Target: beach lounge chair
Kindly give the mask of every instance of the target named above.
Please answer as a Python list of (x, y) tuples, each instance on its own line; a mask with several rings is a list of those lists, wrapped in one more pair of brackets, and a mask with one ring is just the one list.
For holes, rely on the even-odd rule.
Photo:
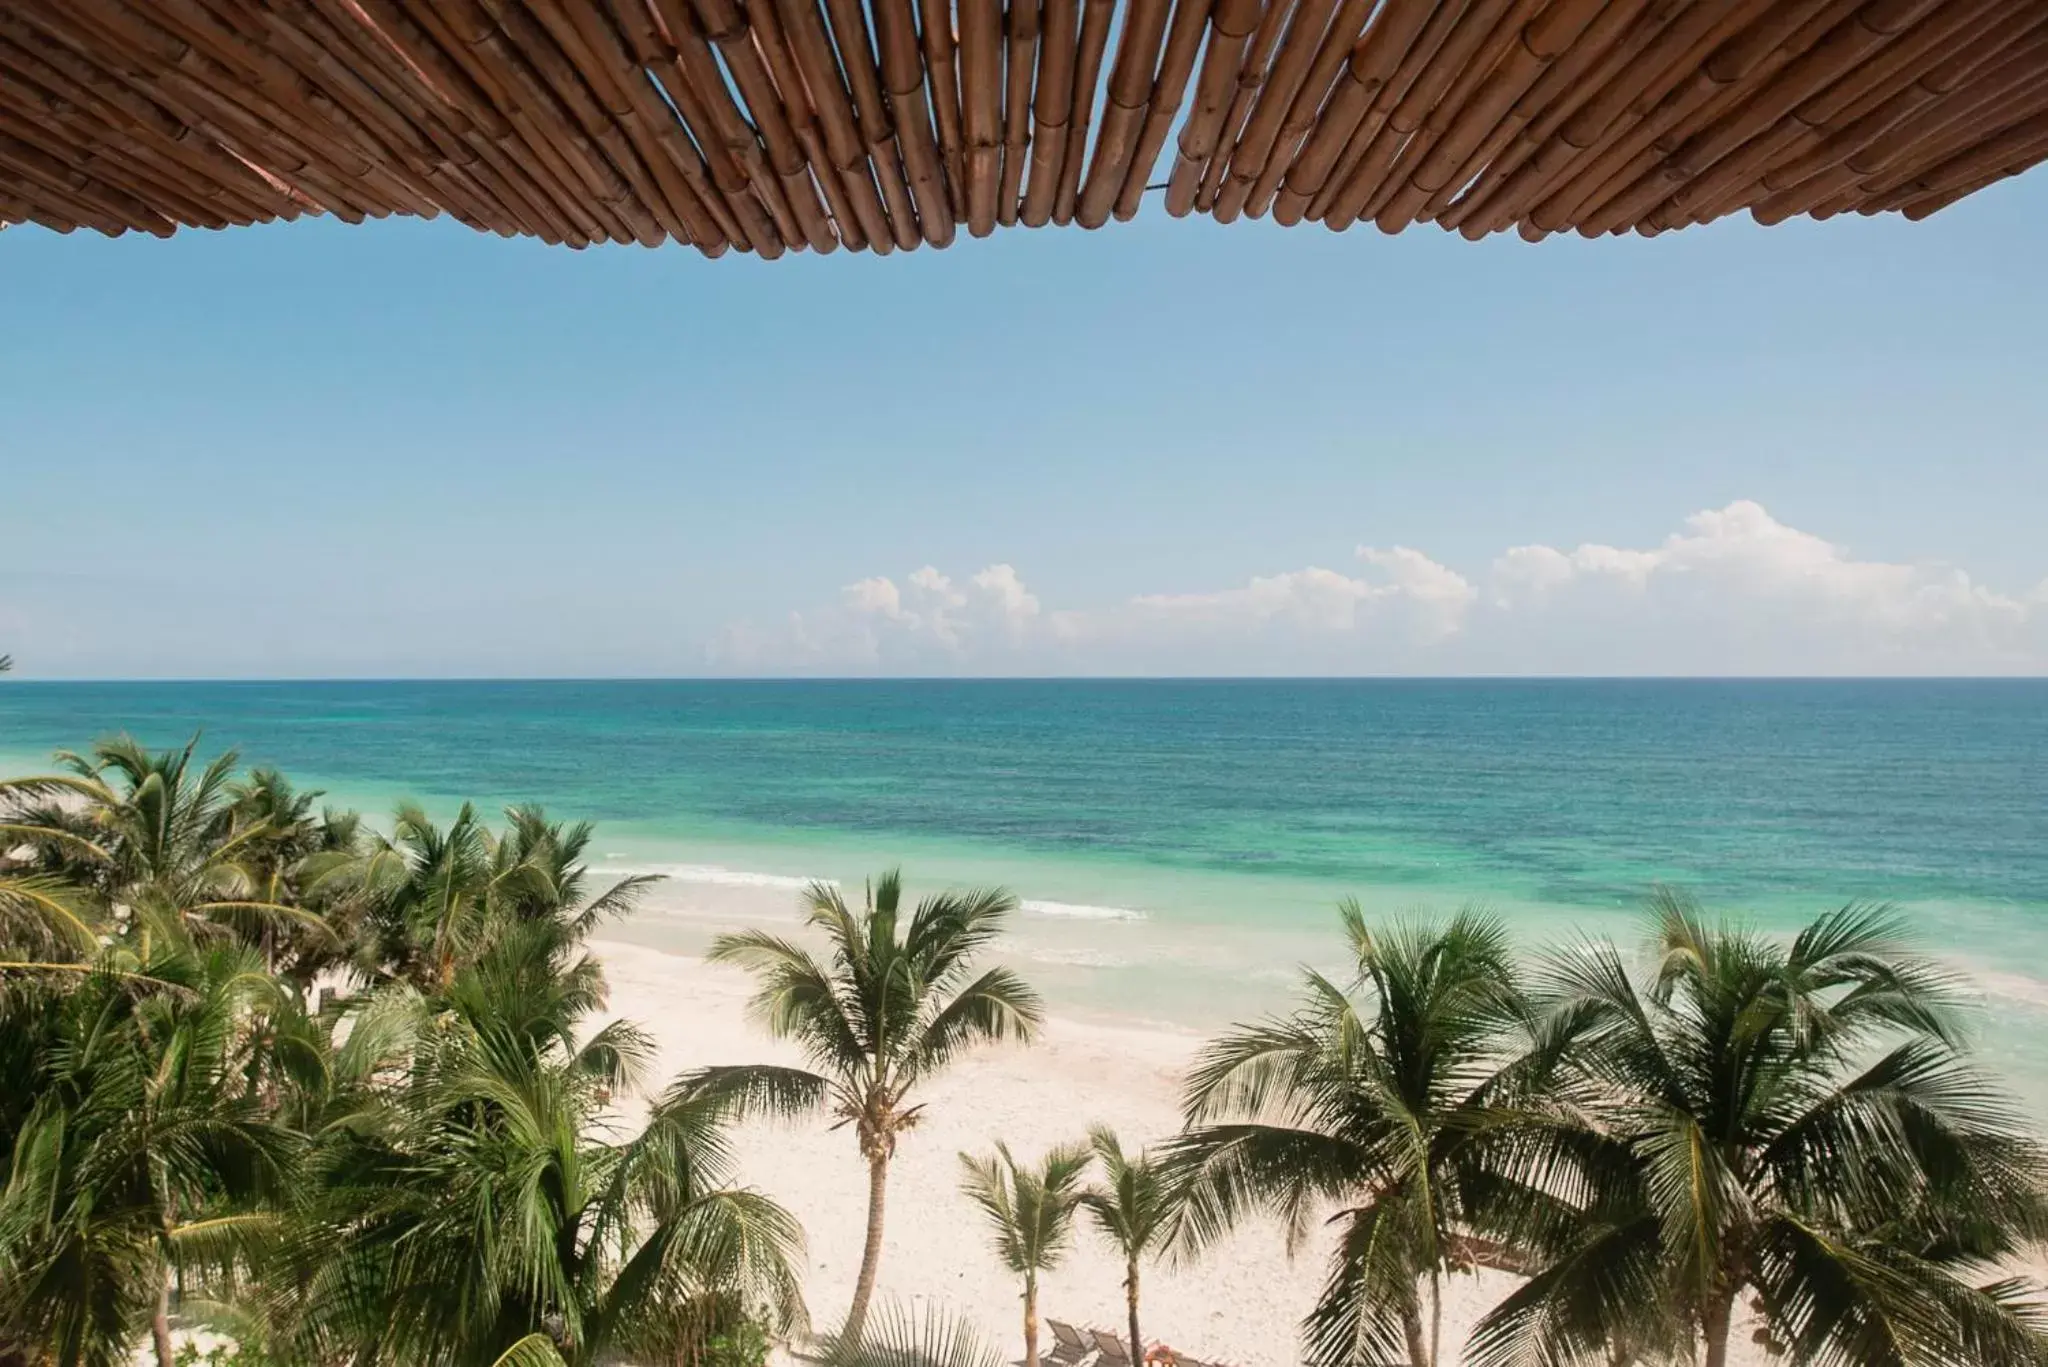
[(1096, 1351), (1079, 1330), (1066, 1323), (1047, 1319), (1045, 1324), (1052, 1334), (1055, 1343), (1050, 1353), (1043, 1355), (1042, 1361), (1060, 1367), (1074, 1367)]
[[(1052, 1342), (1049, 1347), (1041, 1340), (1040, 1367), (1077, 1367), (1095, 1354), (1095, 1349), (1074, 1326), (1047, 1319), (1042, 1322), (1043, 1328), (1050, 1331)], [(1011, 1367), (1026, 1367), (1026, 1360), (1020, 1359), (1012, 1362)]]
[(1099, 1367), (1132, 1367), (1130, 1356), (1123, 1344), (1115, 1335), (1098, 1330), (1090, 1330), (1090, 1335), (1094, 1347), (1100, 1354)]

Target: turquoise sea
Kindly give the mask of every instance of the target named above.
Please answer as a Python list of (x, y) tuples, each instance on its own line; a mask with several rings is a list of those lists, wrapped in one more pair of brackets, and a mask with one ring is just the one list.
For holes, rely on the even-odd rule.
[(1635, 934), (1634, 909), (1652, 883), (1683, 884), (1712, 906), (1776, 929), (1851, 899), (1896, 901), (1926, 945), (1963, 963), (1984, 987), (1983, 1050), (2033, 1096), (2048, 1100), (2048, 681), (1148, 681), (57, 683), (0, 684), (0, 772), (43, 770), (52, 751), (124, 729), (157, 746), (203, 735), (374, 813), (409, 795), (435, 808), (532, 800), (598, 824), (605, 864), (671, 875), (624, 937), (689, 950), (720, 925), (789, 916), (803, 878), (851, 878), (900, 860), (914, 884), (1004, 882), (1028, 903), (1014, 948), (1065, 1009), (1202, 1027), (1283, 1001), (1295, 964), (1329, 957), (1332, 903), (1348, 894), (1387, 917), (1486, 903), (1536, 945), (1583, 933)]

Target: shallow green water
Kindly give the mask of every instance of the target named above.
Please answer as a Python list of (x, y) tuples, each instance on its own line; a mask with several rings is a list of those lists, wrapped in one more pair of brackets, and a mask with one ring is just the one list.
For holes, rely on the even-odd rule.
[(713, 682), (9, 684), (0, 688), (0, 769), (44, 768), (49, 751), (123, 728), (163, 745), (198, 731), (374, 811), (407, 794), (437, 806), (531, 800), (599, 823), (607, 863), (672, 875), (630, 936), (688, 949), (719, 925), (788, 914), (802, 877), (851, 878), (899, 859), (917, 882), (1004, 881), (1029, 902), (1017, 949), (1066, 1005), (1199, 1025), (1277, 1002), (1295, 962), (1327, 953), (1330, 903), (1351, 893), (1382, 915), (1486, 901), (1535, 942), (1583, 929), (1629, 934), (1628, 913), (1653, 881), (1682, 883), (1713, 904), (1778, 928), (1851, 898), (1899, 901), (1929, 945), (1966, 962), (1989, 988), (1985, 1052), (2048, 1096), (2048, 682), (1987, 682), (893, 681), (886, 682)]

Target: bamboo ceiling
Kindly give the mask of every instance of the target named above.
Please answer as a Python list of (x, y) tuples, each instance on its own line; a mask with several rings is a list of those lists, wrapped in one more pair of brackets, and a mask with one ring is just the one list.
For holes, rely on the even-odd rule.
[(1657, 233), (1747, 210), (1759, 221), (1894, 211), (1916, 220), (2048, 157), (2048, 0), (0, 0), (0, 221), (157, 234), (326, 213), (345, 219), (446, 213), (475, 228), (569, 244), (682, 241), (706, 253), (913, 249), (1009, 226), (1130, 219), (1161, 176), (1165, 211), (1398, 230), (1425, 221), (1465, 234)]

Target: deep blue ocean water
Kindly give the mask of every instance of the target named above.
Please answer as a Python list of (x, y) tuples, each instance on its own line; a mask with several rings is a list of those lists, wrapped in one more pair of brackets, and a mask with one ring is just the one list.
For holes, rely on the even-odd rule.
[(0, 687), (0, 753), (16, 766), (119, 730), (165, 746), (193, 735), (354, 793), (539, 800), (600, 822), (756, 827), (764, 835), (807, 832), (982, 842), (1043, 855), (1104, 855), (1178, 868), (1418, 885), (1496, 876), (1548, 901), (1603, 903), (1661, 877), (1734, 899), (1791, 894), (2048, 903), (2048, 681), (997, 681), (781, 682), (487, 682), (10, 684)]
[[(664, 868), (696, 896), (743, 887), (786, 904), (792, 877), (851, 877), (895, 858), (932, 879), (1006, 881), (1045, 911), (1043, 958), (1071, 998), (1128, 996), (1118, 971), (1182, 984), (1170, 997), (1243, 1005), (1242, 981), (1277, 981), (1327, 936), (1329, 904), (1348, 893), (1389, 914), (1483, 900), (1538, 937), (1616, 926), (1654, 882), (1683, 884), (1713, 906), (1779, 928), (1849, 899), (1898, 901), (1925, 941), (1986, 971), (2013, 1004), (2048, 1010), (2048, 681), (1146, 681), (59, 683), (0, 684), (0, 771), (47, 768), (49, 751), (125, 729), (158, 746), (198, 733), (374, 812), (410, 795), (434, 807), (529, 800), (600, 824), (603, 851), (622, 866)], [(2038, 1048), (2048, 1081), (2048, 1013)]]

